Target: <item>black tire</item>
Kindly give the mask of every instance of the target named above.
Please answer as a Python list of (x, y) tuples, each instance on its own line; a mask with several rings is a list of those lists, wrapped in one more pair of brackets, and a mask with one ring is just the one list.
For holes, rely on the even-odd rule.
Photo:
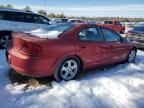
[(126, 61), (128, 63), (133, 63), (135, 61), (137, 50), (136, 49), (132, 49), (129, 54)]
[(6, 33), (0, 33), (0, 48), (3, 49), (7, 49), (11, 46), (12, 38), (11, 33), (7, 32), (9, 33), (4, 32)]
[[(71, 58), (68, 58), (62, 61), (59, 65), (55, 71), (53, 75), (56, 81), (60, 81), (63, 80), (68, 81), (73, 79), (80, 73), (81, 69), (81, 64), (79, 60), (80, 59), (78, 59), (74, 57), (69, 57)], [(72, 72), (69, 73), (68, 71), (69, 74), (75, 72), (74, 73), (76, 74), (72, 74), (74, 75), (70, 78), (68, 78), (64, 77), (63, 73), (65, 72), (61, 69), (64, 67), (66, 67), (66, 63), (69, 61), (72, 61), (76, 63), (77, 65), (77, 70), (75, 70), (75, 71), (71, 69), (70, 71)], [(66, 70), (65, 73), (67, 73)]]

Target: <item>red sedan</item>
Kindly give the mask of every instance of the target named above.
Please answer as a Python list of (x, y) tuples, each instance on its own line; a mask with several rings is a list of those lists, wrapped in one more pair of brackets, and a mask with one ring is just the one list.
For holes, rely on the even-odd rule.
[(13, 69), (17, 72), (24, 75), (28, 76), (37, 77), (52, 76), (52, 74), (57, 81), (63, 80), (70, 80), (76, 77), (82, 70), (86, 69), (95, 68), (112, 64), (118, 63), (123, 61), (132, 62), (135, 60), (136, 56), (137, 48), (131, 43), (122, 38), (119, 34), (107, 28), (92, 24), (61, 24), (59, 25), (49, 26), (46, 30), (42, 31), (43, 30), (34, 31), (27, 33), (13, 33), (13, 46), (9, 49), (7, 57), (8, 58), (8, 62)]

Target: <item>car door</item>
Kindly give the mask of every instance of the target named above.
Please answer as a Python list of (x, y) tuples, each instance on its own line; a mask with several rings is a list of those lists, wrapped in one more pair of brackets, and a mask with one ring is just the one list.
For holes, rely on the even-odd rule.
[(109, 49), (109, 50), (107, 54), (106, 60), (107, 58), (107, 64), (109, 64), (122, 61), (126, 59), (129, 49), (129, 47), (127, 43), (123, 41), (122, 37), (117, 33), (109, 29), (103, 28), (101, 28), (101, 30), (105, 40), (105, 45), (103, 45)]
[(97, 27), (88, 27), (81, 29), (78, 34), (77, 44), (76, 48), (78, 55), (80, 55), (85, 62), (85, 64), (84, 64), (86, 68), (90, 68), (91, 67), (104, 65), (106, 60), (105, 61), (105, 57), (107, 53), (107, 48), (104, 48), (103, 45), (104, 44), (103, 37), (101, 36), (99, 31)]

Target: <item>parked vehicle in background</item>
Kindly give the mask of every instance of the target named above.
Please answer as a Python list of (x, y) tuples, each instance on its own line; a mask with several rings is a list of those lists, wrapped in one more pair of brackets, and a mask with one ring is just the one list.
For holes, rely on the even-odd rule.
[(50, 24), (54, 25), (52, 24), (59, 24), (68, 22), (68, 19), (66, 18), (55, 18), (51, 20), (50, 23)]
[(125, 33), (125, 26), (122, 25), (119, 21), (113, 20), (110, 20), (106, 21), (102, 24), (98, 24), (104, 27), (110, 28), (111, 29), (117, 32), (122, 34)]
[(83, 23), (84, 21), (83, 20), (75, 19), (69, 19), (68, 22), (73, 23)]
[(79, 23), (75, 24), (71, 23), (55, 25), (48, 26), (47, 31), (45, 31), (37, 34), (37, 32), (25, 33), (13, 33), (14, 40), (13, 42), (13, 46), (9, 49), (7, 57), (8, 62), (13, 69), (17, 72), (24, 75), (28, 76), (37, 77), (52, 76), (52, 74), (57, 81), (63, 80), (70, 80), (76, 77), (82, 70), (100, 67), (124, 61), (131, 62), (135, 60), (137, 50), (135, 46), (131, 43), (125, 40), (117, 33), (110, 29), (92, 24), (87, 24)]
[(143, 25), (139, 26), (136, 26), (131, 30), (127, 32), (126, 37), (131, 41), (132, 41), (137, 44), (138, 48), (144, 48), (144, 25), (142, 26)]
[(48, 18), (38, 14), (32, 13), (34, 12), (20, 10), (14, 9), (4, 8), (0, 8), (0, 48), (8, 48), (10, 45), (12, 37), (11, 38), (11, 33), (16, 31), (18, 32), (23, 31), (27, 31), (39, 28), (46, 28), (47, 25), (49, 25), (49, 21), (50, 21)]

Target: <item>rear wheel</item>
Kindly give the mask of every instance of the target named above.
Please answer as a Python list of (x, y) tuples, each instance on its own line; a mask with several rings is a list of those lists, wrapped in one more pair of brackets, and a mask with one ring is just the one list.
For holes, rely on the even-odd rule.
[(10, 33), (3, 33), (5, 34), (1, 34), (0, 39), (0, 46), (2, 49), (6, 49), (10, 47), (11, 46), (12, 38)]
[(136, 57), (136, 50), (134, 49), (132, 49), (128, 56), (127, 61), (129, 63), (133, 63)]
[(74, 79), (78, 74), (79, 73), (81, 69), (81, 65), (79, 60), (76, 58), (72, 58), (74, 57), (66, 59), (58, 66), (58, 67), (54, 73), (54, 77), (57, 81), (64, 80), (66, 81)]

